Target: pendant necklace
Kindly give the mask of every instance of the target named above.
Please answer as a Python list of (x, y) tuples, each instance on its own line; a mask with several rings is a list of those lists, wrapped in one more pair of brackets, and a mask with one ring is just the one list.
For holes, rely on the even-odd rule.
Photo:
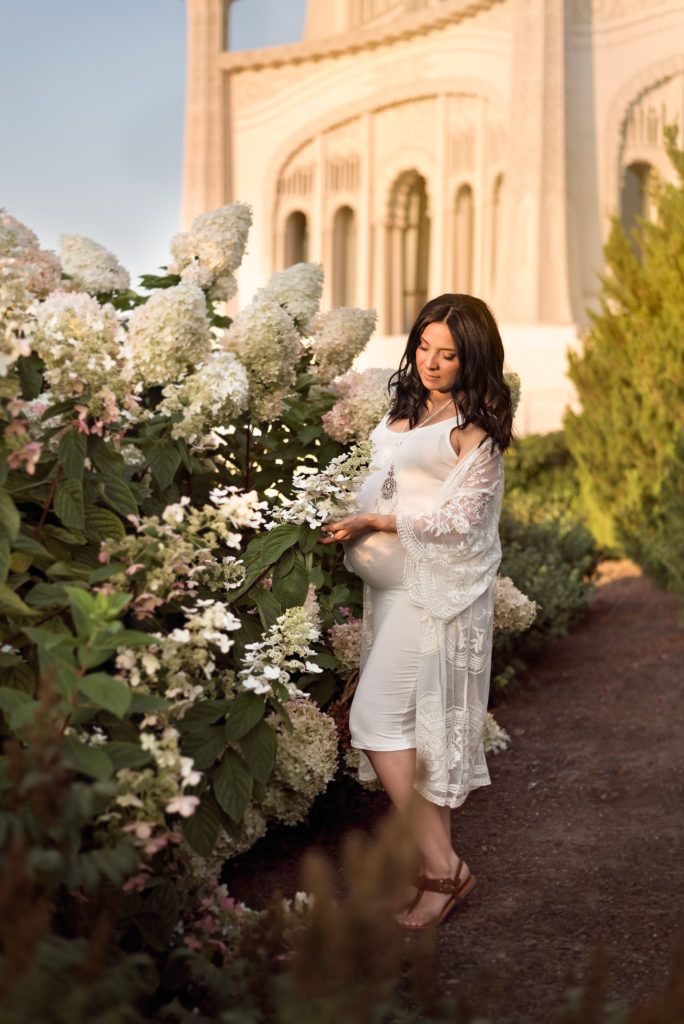
[[(397, 483), (395, 473), (395, 468), (399, 449), (401, 445), (402, 437), (410, 423), (408, 418), (399, 434), (399, 438), (395, 444), (388, 473), (382, 484), (379, 497), (376, 502), (376, 510), (382, 514), (388, 514), (396, 510)], [(421, 428), (453, 402), (453, 399), (432, 412), (416, 429)]]

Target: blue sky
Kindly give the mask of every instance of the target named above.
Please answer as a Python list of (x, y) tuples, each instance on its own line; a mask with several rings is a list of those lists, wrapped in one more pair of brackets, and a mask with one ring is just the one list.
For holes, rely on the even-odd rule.
[[(4, 43), (0, 71), (0, 205), (37, 232), (43, 246), (56, 249), (60, 233), (85, 234), (111, 249), (134, 275), (153, 270), (168, 259), (168, 240), (178, 230), (181, 195), (185, 58), (185, 1), (177, 0), (0, 0), (0, 35)], [(300, 40), (307, 0), (235, 0), (231, 13), (231, 49), (247, 49)]]

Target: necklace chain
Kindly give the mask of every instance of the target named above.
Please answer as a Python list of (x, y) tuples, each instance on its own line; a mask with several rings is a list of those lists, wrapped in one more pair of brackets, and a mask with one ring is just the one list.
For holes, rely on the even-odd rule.
[[(402, 430), (398, 432), (398, 438), (395, 444), (389, 469), (386, 477), (382, 484), (379, 498), (376, 504), (377, 510), (381, 512), (393, 511), (396, 506), (397, 483), (395, 473), (395, 464), (403, 435), (407, 430), (410, 421), (408, 418)], [(451, 399), (434, 411), (414, 429), (419, 429), (454, 401)], [(382, 509), (380, 506), (382, 501)]]

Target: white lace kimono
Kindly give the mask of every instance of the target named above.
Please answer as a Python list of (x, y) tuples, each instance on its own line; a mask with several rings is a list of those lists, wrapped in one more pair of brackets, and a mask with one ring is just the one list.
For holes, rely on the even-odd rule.
[[(412, 604), (422, 609), (415, 712), (415, 740), (419, 770), (415, 788), (434, 804), (458, 807), (472, 789), (489, 783), (482, 739), (489, 687), (493, 617), (493, 589), (501, 554), (498, 526), (503, 490), (503, 460), (499, 450), (489, 439), (461, 459), (443, 482), (436, 509), (426, 515), (397, 514), (397, 534), (406, 554), (402, 584)], [(364, 601), (362, 669), (373, 643), (373, 601)], [(368, 759), (362, 753), (360, 777), (370, 781), (375, 775)]]

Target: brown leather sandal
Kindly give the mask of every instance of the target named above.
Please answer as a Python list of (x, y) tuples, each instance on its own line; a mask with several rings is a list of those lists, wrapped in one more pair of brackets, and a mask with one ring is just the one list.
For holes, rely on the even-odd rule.
[(450, 895), (449, 899), (438, 916), (434, 919), (422, 924), (413, 924), (396, 919), (399, 926), (407, 930), (416, 931), (439, 926), (459, 902), (471, 891), (475, 884), (475, 877), (471, 873), (463, 882), (459, 881), (464, 863), (460, 858), (453, 878), (445, 878), (433, 879), (421, 874), (416, 881), (418, 888), (417, 896), (412, 905), (403, 912), (408, 913), (414, 908), (424, 891), (430, 891)]

